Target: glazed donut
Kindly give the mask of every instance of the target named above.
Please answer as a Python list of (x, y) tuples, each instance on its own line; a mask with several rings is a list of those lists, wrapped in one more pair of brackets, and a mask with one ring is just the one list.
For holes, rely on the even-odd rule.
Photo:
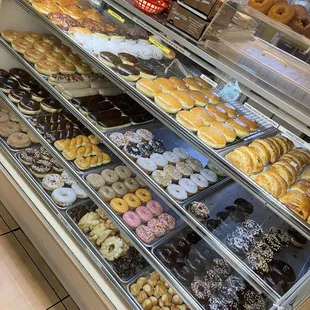
[(138, 215), (142, 222), (146, 222), (150, 221), (153, 217), (153, 213), (146, 207), (145, 206), (141, 206), (137, 208), (136, 209), (135, 211), (137, 215)]
[(124, 222), (131, 228), (134, 229), (140, 226), (141, 222), (140, 218), (139, 217), (135, 212), (131, 211), (128, 211), (124, 213), (122, 219), (123, 217)]
[(114, 170), (118, 175), (120, 179), (120, 180), (124, 180), (130, 178), (132, 174), (130, 169), (128, 167), (124, 166), (117, 166)]
[(17, 149), (29, 147), (31, 145), (31, 141), (27, 135), (27, 134), (22, 133), (18, 132), (15, 132), (10, 135), (7, 140), (7, 144), (13, 148)]
[(35, 69), (39, 72), (45, 75), (51, 75), (56, 74), (59, 72), (58, 65), (57, 65), (54, 63), (46, 60), (42, 60), (35, 63)]
[(33, 44), (35, 41), (39, 41), (41, 40), (41, 36), (39, 34), (32, 32), (27, 32), (25, 33), (24, 34), (24, 39), (29, 42)]
[(110, 185), (118, 181), (119, 179), (118, 174), (114, 171), (110, 169), (104, 169), (101, 173), (101, 175), (104, 179), (107, 185)]
[(65, 59), (61, 54), (54, 51), (47, 51), (46, 53), (45, 51), (46, 60), (50, 62), (56, 63), (57, 64), (64, 61)]
[(193, 174), (190, 176), (190, 180), (194, 182), (198, 187), (199, 190), (202, 190), (208, 187), (209, 183), (207, 179), (200, 174)]
[(44, 54), (41, 52), (35, 49), (27, 49), (24, 54), (25, 59), (28, 61), (32, 63), (35, 63), (46, 58)]
[(83, 199), (88, 198), (88, 195), (86, 191), (85, 193), (85, 190), (77, 183), (73, 183), (71, 186), (71, 187), (74, 191), (76, 193), (77, 197)]
[(174, 217), (170, 215), (167, 213), (163, 213), (159, 215), (158, 219), (164, 226), (166, 230), (171, 230), (175, 228), (176, 224)]
[(151, 211), (154, 216), (159, 216), (162, 212), (163, 214), (163, 208), (159, 202), (154, 200), (151, 200), (146, 203), (146, 207)]
[[(86, 180), (91, 186), (93, 188), (96, 190), (98, 190), (103, 186), (105, 185), (105, 181), (103, 177), (99, 174), (93, 173), (86, 175)], [(115, 198), (114, 196), (113, 198)]]
[(0, 123), (4, 122), (8, 122), (10, 119), (9, 114), (5, 112), (1, 112), (0, 110)]
[(12, 42), (12, 48), (19, 53), (23, 54), (27, 49), (31, 49), (33, 48), (33, 44), (29, 42), (22, 38), (18, 39), (17, 39), (13, 41)]
[(66, 62), (63, 62), (57, 63), (59, 72), (63, 74), (74, 74), (76, 72), (76, 68), (74, 64), (70, 63), (65, 61)]
[(155, 236), (153, 232), (152, 232), (150, 228), (144, 225), (140, 225), (135, 231), (137, 235), (144, 243), (149, 244), (153, 242), (155, 238)]
[(73, 64), (76, 65), (81, 62), (81, 58), (77, 55), (71, 52), (64, 52), (66, 53), (62, 53), (62, 55), (65, 59), (65, 61)]
[(152, 196), (150, 192), (146, 189), (138, 189), (137, 191), (136, 189), (135, 195), (140, 199), (142, 203), (146, 203), (151, 200), (152, 200)]
[(125, 195), (124, 195), (123, 199), (127, 204), (130, 209), (135, 209), (139, 207), (140, 205), (141, 207), (141, 201), (136, 195), (129, 193)]
[(288, 25), (290, 21), (294, 18), (295, 14), (295, 11), (293, 7), (287, 4), (280, 3), (272, 6), (268, 13), (268, 16), (273, 19), (277, 21), (286, 25)]
[(1, 32), (1, 35), (6, 41), (11, 42), (17, 39), (19, 39), (23, 38), (24, 35), (21, 33), (14, 30), (5, 30)]
[(112, 187), (106, 186), (101, 186), (98, 191), (99, 196), (104, 200), (104, 201), (109, 202), (113, 199), (116, 198), (116, 194)]
[(34, 159), (32, 164), (30, 168), (31, 173), (37, 177), (38, 178), (44, 178), (44, 176), (52, 172), (52, 164), (50, 161), (39, 159)]
[(68, 206), (74, 203), (77, 198), (76, 193), (71, 188), (67, 188), (61, 187), (63, 188), (58, 188), (53, 191), (51, 195), (52, 199), (56, 202), (57, 205), (62, 206)]
[(175, 199), (179, 201), (183, 201), (183, 200), (187, 199), (188, 196), (186, 191), (180, 186), (175, 184), (171, 184), (167, 186), (167, 190), (168, 194), (174, 198)]
[(60, 41), (56, 36), (49, 34), (43, 34), (42, 36), (42, 40), (45, 42), (51, 44), (49, 45), (54, 45), (56, 43), (60, 43)]
[(62, 175), (56, 174), (49, 174), (45, 176), (44, 177), (42, 181), (42, 185), (46, 190), (51, 191), (52, 191), (58, 188), (64, 187), (65, 183), (63, 177), (60, 176)]
[(52, 49), (52, 45), (46, 42), (42, 41), (35, 41), (33, 44), (34, 49), (38, 50), (39, 52), (44, 53), (48, 51), (51, 51)]
[(77, 73), (82, 74), (88, 74), (92, 73), (92, 69), (91, 66), (84, 62), (80, 62), (80, 63), (75, 64)]
[(187, 193), (187, 194), (191, 196), (192, 195), (196, 194), (198, 191), (198, 187), (191, 179), (185, 178), (183, 178), (179, 180), (179, 186), (181, 186)]
[(115, 198), (111, 200), (110, 203), (111, 208), (118, 214), (124, 214), (129, 208), (127, 203), (123, 199), (119, 198)]
[[(116, 194), (117, 199), (118, 198), (122, 198), (125, 195), (127, 194), (128, 190), (126, 186), (121, 182), (116, 182), (112, 184), (112, 188)], [(125, 200), (124, 197), (123, 199)]]
[(61, 43), (57, 43), (52, 45), (53, 51), (55, 51), (55, 52), (63, 54), (63, 53), (67, 53), (71, 52), (71, 49), (67, 46)]
[(274, 5), (274, 0), (262, 0), (264, 1), (258, 0), (249, 0), (248, 3), (249, 6), (255, 9), (264, 14), (267, 14), (272, 6)]
[(127, 178), (124, 182), (125, 185), (130, 193), (134, 193), (140, 186), (140, 185), (136, 179), (134, 178)]
[(10, 121), (6, 121), (8, 122), (1, 122), (0, 125), (0, 136), (6, 138), (8, 138), (12, 133), (16, 133), (21, 131), (20, 125), (17, 123)]

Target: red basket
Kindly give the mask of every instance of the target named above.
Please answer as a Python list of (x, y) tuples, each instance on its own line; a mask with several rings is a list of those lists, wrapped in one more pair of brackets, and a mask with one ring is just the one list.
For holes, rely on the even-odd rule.
[(157, 14), (161, 12), (168, 7), (167, 3), (163, 2), (165, 1), (157, 0), (150, 0), (152, 1), (146, 0), (133, 0), (134, 3), (136, 7), (145, 12), (151, 14)]

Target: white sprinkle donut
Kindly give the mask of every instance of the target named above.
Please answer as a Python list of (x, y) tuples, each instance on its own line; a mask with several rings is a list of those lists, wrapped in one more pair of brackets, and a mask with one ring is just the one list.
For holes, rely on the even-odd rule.
[(197, 185), (199, 190), (202, 190), (208, 187), (209, 183), (207, 179), (200, 174), (193, 174), (190, 176), (190, 180), (191, 180)]
[(76, 183), (75, 183), (71, 185), (71, 187), (74, 191), (76, 193), (77, 197), (83, 199), (88, 198), (88, 195), (80, 185)]
[(213, 183), (217, 182), (218, 178), (216, 174), (212, 171), (208, 169), (201, 169), (199, 173), (204, 177), (211, 183)]
[(168, 185), (167, 190), (168, 194), (170, 195), (174, 198), (179, 201), (183, 201), (183, 200), (187, 199), (188, 196), (186, 192), (181, 186), (173, 184), (169, 184), (171, 185)]
[(64, 186), (65, 185), (64, 178), (58, 174), (49, 174), (45, 176), (44, 177), (42, 181), (42, 185), (46, 190), (51, 191)]
[(57, 205), (62, 206), (68, 206), (74, 203), (77, 198), (77, 196), (74, 190), (70, 188), (66, 188), (62, 187), (63, 188), (58, 188), (53, 191), (51, 195), (52, 199), (56, 202)]
[(192, 180), (185, 178), (183, 178), (178, 181), (179, 185), (189, 194), (187, 195), (192, 195), (197, 193), (198, 191), (198, 187)]

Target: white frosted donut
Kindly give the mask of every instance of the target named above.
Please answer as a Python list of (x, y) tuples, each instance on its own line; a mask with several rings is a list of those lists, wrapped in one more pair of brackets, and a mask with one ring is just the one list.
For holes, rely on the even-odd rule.
[(77, 198), (77, 196), (74, 190), (70, 188), (61, 187), (63, 188), (58, 188), (53, 191), (51, 195), (52, 199), (56, 202), (57, 205), (62, 206), (68, 206), (74, 203)]
[(76, 183), (75, 183), (71, 185), (71, 187), (74, 191), (76, 194), (78, 198), (83, 198), (81, 199), (88, 198), (88, 195), (80, 185)]
[(207, 179), (200, 174), (193, 174), (190, 176), (190, 180), (191, 180), (198, 186), (199, 190), (202, 190), (208, 187), (209, 183)]
[(65, 184), (70, 185), (74, 184), (75, 183), (76, 183), (71, 177), (68, 173), (68, 172), (64, 170), (61, 175), (63, 177)]
[(178, 156), (181, 160), (185, 160), (190, 157), (190, 155), (184, 148), (180, 147), (177, 147), (173, 148), (173, 153)]
[(163, 156), (167, 159), (169, 163), (175, 164), (179, 162), (180, 161), (179, 157), (172, 152), (171, 151), (167, 151), (163, 153)]
[(187, 199), (188, 196), (186, 192), (181, 186), (173, 184), (171, 184), (167, 186), (167, 190), (168, 194), (174, 198), (179, 201), (183, 201), (183, 200)]
[(137, 161), (138, 166), (142, 168), (145, 172), (149, 174), (156, 170), (157, 168), (157, 164), (153, 161), (151, 159), (147, 158), (140, 157)]
[(198, 191), (198, 187), (192, 180), (185, 178), (183, 178), (178, 181), (179, 185), (189, 194), (187, 195), (192, 195), (197, 193)]
[(168, 160), (161, 154), (157, 153), (153, 153), (150, 157), (151, 160), (155, 163), (156, 163), (159, 168), (162, 168), (166, 166), (167, 164), (168, 166)]
[(217, 182), (218, 178), (216, 174), (212, 171), (208, 169), (201, 169), (199, 172), (202, 176), (206, 178), (210, 183), (214, 183)]
[(58, 174), (49, 174), (45, 176), (44, 177), (42, 181), (42, 185), (46, 190), (51, 191), (64, 186), (65, 185), (64, 178)]

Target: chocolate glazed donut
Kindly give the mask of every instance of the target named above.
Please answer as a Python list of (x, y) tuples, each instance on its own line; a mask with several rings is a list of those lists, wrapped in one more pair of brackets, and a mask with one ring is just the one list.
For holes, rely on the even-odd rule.
[(9, 97), (11, 101), (15, 103), (19, 103), (22, 98), (30, 99), (31, 97), (30, 93), (29, 92), (19, 88), (15, 89), (12, 89), (10, 92), (8, 97)]
[(120, 64), (116, 66), (116, 70), (125, 80), (132, 81), (137, 81), (140, 77), (140, 71), (133, 66), (132, 65), (124, 64)]
[(22, 69), (18, 68), (13, 68), (9, 70), (9, 73), (13, 79), (18, 80), (18, 81), (22, 79), (23, 78), (28, 77), (31, 75), (28, 72)]
[(35, 115), (40, 113), (40, 103), (37, 102), (27, 97), (23, 97), (18, 104), (18, 107), (21, 112), (27, 115)]
[(61, 112), (62, 109), (61, 106), (58, 101), (53, 98), (46, 98), (41, 101), (41, 106), (42, 110), (46, 111), (47, 112), (52, 113)]
[(17, 89), (19, 86), (18, 82), (15, 80), (11, 78), (0, 78), (0, 91), (1, 89), (4, 93), (8, 93), (13, 89)]
[(38, 88), (34, 88), (32, 89), (31, 89), (30, 93), (32, 97), (33, 100), (40, 102), (44, 99), (49, 97), (49, 93), (43, 89)]
[(34, 79), (31, 77), (27, 77), (20, 79), (19, 82), (21, 88), (25, 90), (29, 91), (34, 88), (38, 88), (39, 87), (39, 83)]
[(0, 70), (0, 78), (10, 78), (10, 76), (9, 72), (5, 71), (7, 70), (1, 69)]

